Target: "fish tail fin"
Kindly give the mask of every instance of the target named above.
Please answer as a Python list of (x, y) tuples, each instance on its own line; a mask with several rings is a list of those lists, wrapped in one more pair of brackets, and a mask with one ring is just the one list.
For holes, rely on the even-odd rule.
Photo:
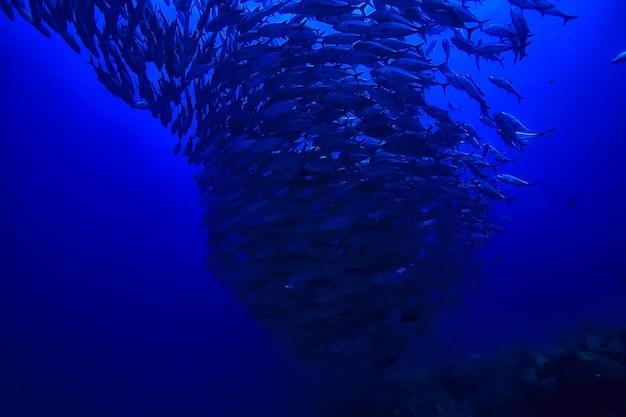
[(526, 53), (526, 49), (534, 42), (530, 42), (530, 40), (528, 43), (527, 41), (523, 47), (523, 52), (524, 56), (530, 56)]
[(524, 97), (520, 95), (519, 97), (518, 95), (518, 101), (519, 105), (522, 105), (522, 100), (526, 97)]
[(180, 138), (172, 150), (173, 155), (177, 155), (180, 153), (182, 146)]
[(466, 27), (467, 33), (467, 40), (470, 41), (471, 41), (471, 36), (473, 32), (481, 27), (481, 25), (479, 25), (469, 28)]
[(487, 19), (486, 19), (478, 22), (478, 26), (481, 30), (482, 31), (484, 24), (489, 22), (493, 19), (491, 18)]
[(369, 4), (368, 2), (364, 2), (363, 5), (360, 6), (356, 9), (360, 10), (364, 18), (365, 16), (366, 18), (366, 14), (365, 10), (366, 8)]
[(473, 28), (466, 28), (468, 36), (467, 38), (469, 42), (470, 40), (471, 42), (471, 36), (474, 31), (478, 29), (483, 30), (483, 25), (488, 22), (492, 20), (492, 18), (491, 18), (484, 20), (476, 22), (478, 23), (477, 26), (471, 27)]
[(519, 61), (520, 61), (525, 57), (529, 56), (527, 52), (526, 53), (526, 48), (533, 42), (526, 42), (525, 44), (521, 45), (520, 44), (516, 51), (519, 55)]
[(481, 114), (488, 118), (488, 119), (492, 119), (492, 118), (489, 113), (489, 111), (490, 107), (486, 104), (488, 103), (481, 103), (480, 106), (481, 110)]
[(580, 17), (578, 16), (573, 15), (569, 15), (564, 17), (564, 21), (563, 26), (566, 26), (569, 21), (574, 19), (578, 19)]

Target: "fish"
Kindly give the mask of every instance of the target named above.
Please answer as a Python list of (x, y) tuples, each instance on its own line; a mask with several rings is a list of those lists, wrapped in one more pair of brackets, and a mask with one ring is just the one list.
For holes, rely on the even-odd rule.
[(372, 25), (367, 34), (368, 36), (376, 38), (395, 38), (400, 39), (414, 34), (419, 33), (419, 29), (415, 26), (407, 24), (400, 22), (383, 22)]
[(484, 158), (488, 153), (492, 155), (495, 161), (502, 163), (512, 163), (516, 161), (508, 157), (502, 153), (494, 146), (488, 143), (484, 143), (482, 146), (483, 154)]
[(463, 157), (463, 162), (465, 165), (475, 176), (479, 178), (484, 179), (488, 178), (488, 175), (483, 172), (482, 170), (474, 160), (473, 158), (469, 157)]
[(437, 38), (431, 42), (428, 46), (424, 52), (424, 55), (428, 56), (433, 50), (437, 44), (438, 40)]
[(536, 183), (530, 183), (527, 181), (512, 175), (508, 174), (499, 174), (495, 177), (502, 182), (512, 185), (517, 186), (535, 186), (538, 184)]
[(490, 36), (497, 37), (501, 39), (506, 39), (511, 43), (515, 41), (517, 34), (514, 28), (509, 24), (485, 24), (482, 28), (482, 32)]
[(457, 105), (453, 102), (449, 101), (451, 102), (448, 102), (448, 107), (451, 111), (455, 111), (460, 113), (463, 114), (462, 107), (458, 105)]
[(541, 6), (538, 5), (536, 0), (509, 0), (510, 4), (518, 7), (521, 9), (528, 9), (541, 10)]
[(519, 150), (522, 147), (528, 144), (528, 138), (545, 136), (551, 134), (556, 128), (552, 128), (546, 131), (538, 132), (532, 131), (528, 128), (512, 114), (505, 112), (499, 112), (494, 115), (494, 120), (497, 126), (497, 132), (504, 141), (508, 145)]
[(494, 200), (504, 200), (510, 203), (515, 199), (512, 197), (507, 197), (498, 190), (493, 186), (487, 182), (483, 181), (479, 181), (475, 188), (479, 191), (478, 192)]
[(476, 129), (473, 125), (467, 122), (463, 122), (458, 125), (467, 135), (467, 139), (473, 147), (477, 149), (481, 149), (482, 147), (480, 143), (482, 139)]
[(0, 0), (0, 7), (8, 18), (10, 19), (8, 20), (14, 21), (14, 19), (13, 8), (10, 0)]
[(445, 38), (441, 41), (441, 45), (446, 57), (446, 62), (450, 60), (450, 56), (451, 48), (450, 44), (447, 38)]
[(518, 99), (520, 106), (522, 103), (523, 96), (517, 91), (513, 85), (513, 82), (505, 78), (492, 75), (488, 77), (488, 80), (498, 87), (506, 91), (511, 94), (515, 95)]
[[(465, 285), (463, 273), (479, 258), (481, 248), (503, 229), (490, 221), (494, 202), (514, 200), (498, 188), (499, 182), (518, 186), (535, 185), (505, 172), (533, 138), (551, 133), (531, 131), (511, 113), (491, 111), (474, 69), (460, 74), (452, 69), (463, 54), (472, 57), (471, 66), (501, 64), (510, 56), (516, 62), (525, 57), (531, 34), (523, 9), (562, 17), (566, 23), (573, 19), (548, 2), (511, 0), (511, 24), (492, 23), (490, 13), (479, 14), (480, 2), (437, 0), (385, 0), (357, 3), (345, 0), (284, 0), (268, 3), (179, 0), (159, 2), (16, 0), (0, 0), (4, 15), (24, 20), (45, 37), (55, 32), (77, 53), (86, 48), (91, 54), (88, 61), (103, 88), (138, 111), (146, 110), (177, 138), (172, 151), (197, 168), (194, 175), (204, 209), (201, 226), (207, 229), (207, 268), (237, 296), (255, 318), (268, 325), (275, 337), (289, 342), (303, 356), (315, 362), (365, 369), (393, 367), (405, 352), (407, 339), (421, 336), (447, 301), (448, 287)], [(465, 114), (448, 98), (437, 101), (429, 91), (440, 87), (445, 95), (453, 89), (464, 92), (481, 107), (478, 115)], [(515, 150), (515, 158), (484, 141), (489, 137), (474, 126), (476, 117)], [(522, 100), (505, 75), (489, 80)], [(447, 110), (436, 104), (448, 103)]]
[(510, 11), (511, 21), (517, 35), (518, 42), (517, 46), (517, 50), (519, 54), (519, 58), (520, 60), (527, 56), (526, 52), (526, 48), (529, 44), (528, 39), (530, 35), (530, 30), (528, 26), (527, 22), (522, 10), (518, 6), (512, 5)]
[(551, 15), (563, 18), (564, 20), (563, 24), (564, 26), (571, 20), (579, 18), (578, 16), (570, 15), (565, 14), (557, 8), (555, 3), (550, 2), (546, 0), (509, 0), (510, 4), (520, 8), (521, 9), (527, 9), (534, 10), (542, 14), (542, 16), (547, 15)]
[(179, 140), (178, 140), (174, 147), (172, 151), (173, 154), (176, 155), (180, 154), (182, 147), (181, 141)]
[(505, 52), (512, 50), (516, 47), (509, 43), (501, 42), (497, 43), (491, 42), (493, 43), (484, 43), (480, 42), (480, 43), (476, 45), (475, 53), (482, 56), (487, 57), (491, 55), (498, 55)]
[(483, 113), (487, 112), (489, 108), (485, 95), (481, 89), (478, 85), (473, 79), (469, 73), (464, 76), (457, 76), (457, 82), (461, 87), (470, 97), (478, 102)]
[(473, 44), (470, 39), (465, 37), (463, 33), (460, 30), (456, 29), (453, 36), (449, 40), (460, 50), (470, 55), (475, 54), (476, 49), (476, 45)]
[(568, 22), (574, 19), (578, 19), (580, 17), (578, 16), (572, 15), (568, 15), (563, 12), (560, 10), (555, 6), (549, 3), (549, 7), (542, 8), (540, 11), (542, 15), (550, 15), (563, 18), (563, 26), (566, 26)]
[(623, 51), (615, 56), (611, 61), (613, 64), (618, 63), (626, 61), (626, 51)]

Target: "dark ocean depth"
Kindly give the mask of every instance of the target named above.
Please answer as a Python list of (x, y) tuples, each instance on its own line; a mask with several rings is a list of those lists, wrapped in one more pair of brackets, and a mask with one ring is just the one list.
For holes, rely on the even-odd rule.
[[(0, 12), (0, 403), (0, 417), (132, 417), (200, 416), (213, 417), (320, 417), (326, 400), (338, 395), (317, 369), (286, 344), (271, 335), (237, 298), (205, 268), (207, 230), (201, 229), (203, 210), (193, 176), (197, 169), (171, 152), (177, 140), (147, 110), (133, 109), (105, 89), (83, 55), (77, 55), (56, 34), (48, 40), (17, 16), (13, 23)], [(490, 214), (497, 220), (505, 216), (504, 230), (478, 251), (480, 281), (460, 289), (455, 304), (438, 312), (430, 331), (411, 344), (398, 366), (414, 369), (456, 360), (574, 344), (586, 337), (626, 326), (626, 63), (610, 63), (626, 46), (626, 4), (616, 0), (598, 2), (561, 0), (557, 7), (579, 17), (563, 26), (562, 18), (526, 11), (532, 34), (527, 57), (514, 65), (509, 53), (502, 64), (482, 62), (478, 72), (474, 60), (453, 48), (450, 63), (461, 74), (471, 72), (483, 88), (493, 111), (510, 111), (534, 131), (555, 131), (532, 140), (506, 172), (538, 184), (531, 187), (501, 186), (511, 201), (495, 201)], [(477, 122), (478, 104), (463, 93), (432, 87), (427, 97), (445, 109), (449, 100), (462, 108), (454, 117), (471, 120), (491, 143), (502, 145), (498, 134)], [(486, 0), (476, 8), (477, 15), (507, 22), (510, 7), (506, 1)], [(490, 74), (508, 77), (524, 97), (522, 102), (486, 81)], [(445, 59), (438, 44), (431, 57), (438, 63)]]

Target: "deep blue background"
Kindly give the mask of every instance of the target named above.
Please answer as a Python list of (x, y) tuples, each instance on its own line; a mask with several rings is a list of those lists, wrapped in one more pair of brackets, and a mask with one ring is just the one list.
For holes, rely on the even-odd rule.
[(2, 16), (0, 46), (2, 145), (0, 164), (0, 231), (0, 416), (242, 416), (246, 415), (291, 416), (308, 405), (298, 399), (312, 390), (310, 372), (285, 350), (269, 339), (261, 325), (253, 322), (227, 291), (204, 270), (206, 232), (200, 229), (202, 212), (191, 169), (181, 157), (172, 157), (173, 138), (146, 112), (132, 110), (109, 94), (96, 80), (92, 69), (60, 42), (45, 39), (21, 21), (11, 24)]
[[(200, 229), (202, 211), (192, 178), (193, 170), (170, 152), (176, 140), (146, 112), (131, 109), (99, 85), (92, 70), (57, 37), (49, 41), (22, 21), (12, 23), (0, 15), (0, 416), (156, 416), (291, 416), (309, 409), (316, 396), (316, 375), (270, 338), (226, 290), (214, 281), (203, 268), (206, 232)], [(467, 305), (444, 317), (428, 343), (429, 354), (418, 344), (412, 358), (419, 360), (488, 352), (516, 344), (540, 344), (567, 340), (582, 333), (626, 324), (626, 219), (626, 124), (626, 63), (611, 66), (610, 59), (626, 48), (626, 6), (617, 0), (603, 2), (603, 6), (569, 0), (558, 3), (564, 11), (582, 16), (563, 28), (561, 19), (526, 12), (534, 36), (528, 57), (513, 68), (507, 58), (506, 70), (489, 64), (477, 74), (471, 61), (454, 50), (451, 64), (458, 72), (471, 71), (486, 91), (492, 110), (512, 112), (534, 130), (557, 129), (552, 136), (535, 140), (507, 172), (540, 183), (532, 189), (506, 189), (516, 199), (511, 206), (498, 201), (493, 215), (510, 214), (514, 219), (484, 252), (484, 279), (477, 294), (468, 294)], [(493, 88), (485, 78), (492, 73), (509, 77), (526, 98), (521, 108), (514, 97)], [(461, 95), (452, 96), (475, 121), (477, 105)], [(508, 20), (508, 9), (495, 0), (490, 3), (503, 22)], [(486, 140), (504, 148), (493, 131), (482, 129)], [(575, 195), (579, 197), (573, 208), (566, 205)]]

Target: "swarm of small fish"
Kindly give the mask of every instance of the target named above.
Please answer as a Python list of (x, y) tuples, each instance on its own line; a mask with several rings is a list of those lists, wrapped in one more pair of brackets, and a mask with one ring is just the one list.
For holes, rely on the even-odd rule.
[[(12, 20), (15, 12), (46, 36), (56, 32), (77, 52), (86, 47), (99, 80), (110, 92), (136, 108), (147, 109), (179, 138), (173, 150), (200, 167), (195, 176), (206, 208), (204, 223), (209, 232), (209, 269), (232, 289), (253, 314), (304, 355), (323, 360), (386, 367), (398, 360), (410, 340), (428, 329), (434, 315), (477, 270), (476, 252), (502, 227), (491, 222), (489, 212), (495, 200), (510, 200), (501, 189), (502, 184), (525, 186), (534, 184), (501, 171), (514, 159), (481, 137), (473, 124), (455, 121), (447, 110), (427, 102), (425, 92), (435, 88), (460, 90), (478, 104), (480, 121), (491, 127), (516, 156), (533, 138), (550, 132), (533, 132), (509, 112), (491, 112), (485, 93), (471, 75), (457, 74), (448, 61), (436, 63), (428, 57), (438, 39), (448, 60), (452, 46), (476, 60), (501, 63), (508, 56), (512, 63), (525, 57), (530, 35), (523, 8), (572, 20), (546, 0), (511, 1), (510, 24), (478, 19), (472, 10), (480, 1), (456, 3), (448, 0), (285, 0), (270, 4), (247, 1), (179, 0), (164, 4), (143, 0), (0, 0), (3, 11)], [(522, 101), (522, 96), (506, 78), (491, 76), (490, 81)]]

